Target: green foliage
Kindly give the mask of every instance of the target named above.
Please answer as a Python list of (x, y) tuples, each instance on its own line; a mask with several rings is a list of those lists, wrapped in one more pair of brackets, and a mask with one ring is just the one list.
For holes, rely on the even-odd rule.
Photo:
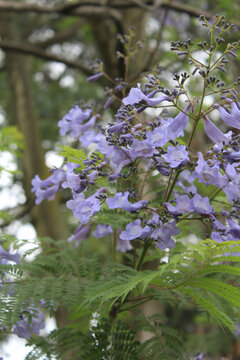
[[(239, 251), (240, 246), (239, 242), (233, 241), (220, 244), (212, 241), (203, 241), (191, 248), (184, 248), (180, 245), (172, 252), (170, 261), (153, 270), (138, 271), (125, 265), (109, 262), (102, 266), (103, 262), (100, 258), (85, 258), (83, 247), (72, 249), (62, 242), (57, 245), (49, 240), (45, 245), (45, 250), (35, 258), (33, 262), (20, 265), (0, 265), (0, 271), (14, 279), (14, 291), (12, 291), (12, 282), (7, 283), (5, 287), (1, 287), (0, 322), (10, 330), (19, 319), (23, 310), (23, 304), (39, 305), (40, 301), (44, 298), (44, 308), (50, 310), (51, 314), (58, 308), (65, 306), (72, 312), (79, 315), (71, 326), (54, 331), (44, 339), (37, 337), (31, 340), (31, 344), (36, 344), (27, 359), (36, 359), (44, 354), (51, 360), (54, 353), (61, 360), (61, 353), (71, 352), (72, 360), (80, 354), (85, 360), (102, 359), (102, 354), (108, 358), (119, 360), (144, 359), (187, 359), (187, 354), (184, 355), (183, 344), (177, 331), (168, 324), (166, 318), (158, 314), (147, 319), (143, 315), (135, 317), (135, 328), (134, 333), (125, 322), (115, 319), (115, 313), (123, 314), (133, 309), (143, 302), (153, 299), (163, 302), (167, 297), (172, 306), (189, 307), (189, 299), (193, 300), (199, 307), (201, 311), (207, 312), (210, 318), (215, 318), (222, 325), (234, 332), (236, 320), (236, 314), (240, 307), (240, 292), (236, 285), (239, 281), (240, 267), (240, 258), (231, 253)], [(135, 341), (135, 333), (145, 330), (151, 333), (150, 338), (141, 344)], [(94, 321), (89, 329), (80, 325), (83, 320), (89, 322), (92, 315), (91, 309), (99, 309)], [(234, 283), (229, 283), (228, 274), (234, 275)], [(111, 315), (109, 320), (104, 319), (107, 310)], [(236, 265), (230, 265), (231, 261)]]
[(0, 132), (0, 151), (7, 151), (19, 157), (22, 155), (22, 152), (24, 148), (23, 140), (23, 136), (22, 135), (16, 126), (10, 126), (8, 127), (3, 127)]
[(126, 226), (130, 221), (135, 219), (135, 216), (125, 212), (126, 211), (119, 210), (117, 215), (111, 210), (106, 207), (107, 208), (102, 208), (100, 212), (96, 215), (94, 219), (95, 219), (96, 223), (103, 224), (111, 225), (114, 229), (120, 228), (125, 228)]
[(87, 156), (82, 150), (75, 149), (65, 145), (61, 146), (60, 145), (58, 146), (62, 149), (61, 150), (58, 154), (64, 156), (67, 162), (78, 163), (83, 170), (85, 167), (83, 161), (84, 160), (88, 157)]
[(141, 344), (138, 350), (140, 355), (146, 360), (169, 360), (186, 359), (184, 352), (183, 340), (179, 332), (167, 325), (167, 319), (163, 315), (159, 314), (155, 314), (147, 318), (144, 315), (136, 317), (137, 322), (137, 326), (138, 331), (145, 331), (151, 334), (148, 339)]

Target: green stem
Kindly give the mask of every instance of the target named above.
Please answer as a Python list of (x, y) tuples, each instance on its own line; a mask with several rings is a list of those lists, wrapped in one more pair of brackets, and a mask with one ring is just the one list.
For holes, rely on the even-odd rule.
[(116, 228), (113, 232), (112, 237), (112, 247), (113, 261), (116, 262), (116, 253), (117, 239), (117, 235)]
[(168, 202), (169, 199), (173, 190), (177, 180), (181, 172), (181, 170), (178, 170), (173, 181), (171, 186), (166, 197), (165, 201)]
[(143, 263), (143, 261), (148, 249), (151, 245), (151, 242), (146, 242), (144, 245), (139, 261), (137, 265), (136, 270), (138, 271), (140, 270)]
[(200, 119), (196, 120), (195, 118), (195, 121), (193, 125), (191, 133), (189, 139), (188, 143), (188, 147), (190, 147), (192, 140), (198, 124), (198, 120)]
[(136, 307), (140, 305), (145, 303), (154, 298), (153, 296), (149, 296), (149, 297), (143, 300), (138, 302), (135, 304), (123, 309), (119, 310), (119, 313), (125, 311), (131, 310)]
[(172, 169), (170, 174), (167, 187), (165, 192), (164, 199), (164, 203), (166, 201), (168, 193), (170, 186), (171, 181), (172, 179), (173, 173), (173, 169)]

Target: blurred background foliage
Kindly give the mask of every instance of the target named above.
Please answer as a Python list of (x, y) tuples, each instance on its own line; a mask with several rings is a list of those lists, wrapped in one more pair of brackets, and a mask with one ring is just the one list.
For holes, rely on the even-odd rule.
[[(1, 218), (1, 232), (14, 232), (22, 224), (32, 224), (39, 236), (49, 236), (55, 240), (67, 238), (76, 225), (64, 205), (64, 199), (59, 197), (53, 202), (46, 202), (35, 208), (31, 191), (31, 179), (37, 173), (42, 177), (47, 176), (48, 170), (45, 164), (45, 158), (50, 159), (58, 150), (59, 136), (57, 123), (68, 111), (74, 103), (81, 101), (93, 104), (99, 111), (103, 111), (103, 100), (112, 84), (103, 79), (93, 84), (86, 81), (87, 77), (93, 73), (93, 67), (96, 59), (103, 61), (105, 72), (111, 77), (124, 77), (125, 65), (115, 53), (123, 51), (118, 34), (126, 34), (130, 26), (134, 27), (135, 39), (142, 42), (138, 53), (130, 64), (128, 81), (130, 86), (134, 86), (143, 74), (154, 68), (164, 68), (163, 81), (171, 86), (169, 82), (170, 73), (179, 72), (189, 69), (185, 57), (178, 57), (170, 51), (170, 41), (184, 40), (189, 37), (195, 42), (204, 41), (207, 33), (199, 24), (197, 19), (202, 13), (209, 19), (215, 14), (226, 15), (227, 20), (236, 25), (236, 31), (229, 34), (229, 41), (239, 41), (240, 17), (240, 3), (235, 0), (193, 0), (159, 1), (137, 0), (79, 1), (55, 0), (9, 1), (0, 1), (0, 124), (1, 128), (0, 147), (2, 154), (11, 153), (10, 162), (15, 164), (8, 180), (0, 185), (2, 191), (8, 189), (13, 192), (14, 201), (7, 204), (3, 201), (0, 214)], [(166, 306), (165, 313), (173, 326), (199, 336), (188, 337), (189, 345), (193, 350), (203, 348), (215, 359), (225, 356), (229, 359), (240, 359), (240, 344), (228, 333), (223, 334), (212, 324), (211, 333), (205, 329), (203, 316), (199, 316), (195, 309), (187, 313), (178, 311), (178, 315), (171, 309)], [(231, 72), (221, 74), (224, 80), (231, 80), (240, 76), (239, 58), (232, 59), (229, 68)], [(109, 244), (99, 246), (96, 240), (92, 244), (89, 251), (101, 251), (103, 258), (107, 258), (109, 253)], [(63, 308), (56, 316), (57, 325), (61, 326), (67, 323), (68, 314)], [(105, 113), (110, 121), (119, 104), (116, 100)], [(197, 139), (204, 147), (206, 139)], [(197, 89), (191, 88), (193, 94)], [(7, 131), (5, 126), (11, 126)], [(63, 198), (69, 195), (64, 193)], [(7, 212), (2, 211), (7, 207)]]

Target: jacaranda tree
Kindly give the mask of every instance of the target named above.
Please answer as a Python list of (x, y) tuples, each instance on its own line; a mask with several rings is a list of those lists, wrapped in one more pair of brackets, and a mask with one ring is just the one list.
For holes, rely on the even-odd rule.
[[(237, 56), (240, 42), (227, 43), (224, 38), (235, 28), (221, 16), (216, 16), (210, 22), (202, 15), (199, 20), (208, 33), (208, 41), (193, 43), (191, 39), (171, 43), (171, 49), (177, 56), (185, 58), (186, 71), (172, 74), (171, 79), (160, 67), (143, 74), (138, 86), (131, 86), (128, 75), (128, 70), (141, 48), (141, 43), (134, 41), (134, 30), (130, 29), (128, 34), (118, 36), (124, 51), (117, 54), (125, 64), (124, 77), (111, 78), (102, 62), (97, 61), (94, 65), (95, 74), (88, 78), (89, 83), (105, 78), (110, 84), (102, 103), (96, 107), (82, 102), (76, 103), (58, 123), (62, 142), (58, 151), (64, 158), (63, 166), (52, 169), (49, 177), (42, 179), (37, 174), (32, 181), (32, 190), (36, 197), (36, 204), (53, 199), (60, 192), (78, 224), (70, 238), (57, 241), (40, 237), (41, 252), (30, 262), (6, 250), (11, 238), (2, 236), (3, 243), (0, 248), (1, 294), (0, 321), (3, 333), (13, 333), (28, 340), (33, 347), (26, 359), (73, 359), (94, 360), (203, 359), (208, 349), (207, 345), (196, 346), (193, 338), (201, 335), (194, 333), (195, 318), (200, 312), (203, 329), (209, 333), (219, 326), (228, 334), (239, 335), (239, 323), (240, 293), (239, 289), (240, 261), (239, 225), (240, 143), (239, 134), (240, 124), (239, 79), (230, 79), (226, 84), (222, 79), (222, 73), (228, 71), (228, 58)], [(44, 313), (52, 316), (63, 307), (69, 311), (69, 322), (46, 336), (40, 336), (40, 330), (44, 328)], [(167, 315), (172, 311), (176, 315), (184, 311), (191, 313), (181, 330), (174, 324), (174, 315)], [(159, 306), (159, 312), (149, 316), (141, 310), (141, 305), (154, 300)], [(205, 135), (208, 143), (202, 149), (196, 139)], [(193, 233), (199, 241), (193, 245), (188, 240)], [(117, 109), (114, 118), (108, 110), (111, 106)]]

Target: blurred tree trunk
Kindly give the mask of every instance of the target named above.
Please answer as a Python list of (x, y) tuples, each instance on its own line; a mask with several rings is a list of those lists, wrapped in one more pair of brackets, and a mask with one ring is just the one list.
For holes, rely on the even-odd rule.
[[(123, 46), (117, 38), (117, 34), (123, 35), (129, 33), (129, 28), (134, 26), (134, 33), (135, 35), (133, 41), (135, 43), (140, 40), (144, 40), (145, 37), (146, 23), (150, 13), (145, 10), (140, 8), (134, 9), (129, 9), (121, 10), (122, 14), (122, 21), (117, 21), (109, 18), (100, 20), (94, 17), (89, 18), (93, 34), (95, 38), (95, 43), (101, 56), (101, 60), (103, 60), (106, 72), (113, 78), (118, 77), (124, 78), (125, 68), (125, 64), (123, 64), (122, 59), (117, 59), (116, 52), (124, 52)], [(143, 55), (147, 50), (143, 47), (135, 58), (129, 69), (129, 78), (134, 72), (134, 74), (141, 70), (143, 63)]]
[[(44, 156), (41, 145), (41, 137), (37, 120), (34, 108), (34, 104), (31, 87), (31, 70), (29, 58), (16, 52), (6, 52), (5, 57), (6, 68), (10, 83), (11, 89), (11, 95), (13, 120), (12, 122), (16, 124), (23, 135), (25, 148), (24, 152), (22, 165), (24, 177), (23, 181), (23, 185), (27, 199), (32, 198), (31, 187), (31, 180), (37, 173), (41, 177), (45, 177), (49, 175), (44, 159)], [(52, 201), (45, 201), (41, 204), (32, 208), (31, 212), (32, 222), (36, 229), (38, 236), (48, 236), (55, 240), (64, 239), (67, 235), (66, 227), (64, 225), (64, 220), (59, 208), (59, 199)], [(0, 34), (3, 39), (21, 41), (21, 27), (17, 23), (17, 19), (13, 16), (6, 13), (1, 15), (0, 22)], [(60, 309), (57, 313), (56, 320), (59, 327), (63, 326), (67, 321), (67, 314), (64, 309)]]

